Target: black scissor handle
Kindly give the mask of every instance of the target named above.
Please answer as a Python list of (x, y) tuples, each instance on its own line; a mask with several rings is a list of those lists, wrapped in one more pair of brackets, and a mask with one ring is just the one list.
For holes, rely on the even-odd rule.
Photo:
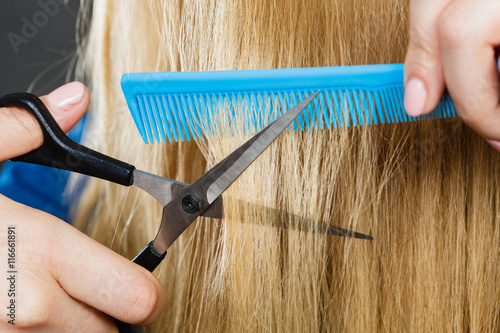
[(43, 133), (44, 141), (40, 147), (26, 154), (13, 159), (12, 160), (47, 166), (79, 173), (103, 179), (127, 186), (132, 184), (135, 167), (131, 165), (92, 150), (73, 141), (66, 136), (41, 100), (37, 96), (27, 93), (13, 93), (0, 98), (0, 107), (16, 106), (24, 109), (28, 111), (33, 115), (40, 125)]
[[(150, 242), (132, 261), (141, 266), (145, 268), (151, 272), (153, 272), (156, 268), (166, 256), (166, 252), (163, 254), (159, 253), (154, 247), (152, 242)], [(120, 333), (135, 333), (139, 331), (139, 327), (128, 324), (115, 319), (115, 323)]]
[[(44, 140), (40, 147), (24, 155), (17, 157), (11, 160), (47, 166), (79, 173), (103, 179), (127, 186), (132, 185), (135, 167), (131, 165), (92, 150), (73, 141), (64, 133), (42, 101), (35, 95), (27, 93), (13, 93), (0, 98), (0, 107), (17, 106), (30, 112), (40, 125), (43, 134)], [(152, 272), (162, 261), (166, 254), (160, 254), (153, 246), (151, 241), (132, 261)], [(115, 320), (120, 333), (136, 333), (141, 328)]]
[(151, 272), (153, 272), (156, 268), (166, 256), (166, 252), (162, 254), (157, 251), (154, 247), (152, 241), (131, 261), (145, 268)]

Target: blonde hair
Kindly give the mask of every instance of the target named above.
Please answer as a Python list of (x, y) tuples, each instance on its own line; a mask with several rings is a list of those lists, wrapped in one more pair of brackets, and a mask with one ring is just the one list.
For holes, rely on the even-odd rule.
[[(457, 119), (402, 124), (284, 133), (224, 195), (225, 219), (221, 222), (201, 218), (174, 243), (161, 266), (155, 272), (166, 289), (167, 303), (162, 318), (150, 328), (154, 331), (198, 331), (347, 332), (499, 331), (500, 275), (498, 155)], [(408, 1), (402, 0), (249, 0), (119, 1), (105, 0), (94, 2), (93, 20), (83, 65), (91, 79), (93, 111), (87, 143), (102, 152), (131, 163), (146, 171), (190, 183), (246, 139), (227, 130), (223, 135), (195, 142), (143, 145), (129, 114), (118, 82), (124, 72), (214, 70), (348, 65), (403, 62), (406, 49), (408, 29)], [(97, 240), (131, 259), (155, 235), (161, 218), (161, 206), (139, 190), (120, 187), (100, 180), (88, 180), (76, 217), (81, 227)], [(355, 240), (274, 227), (274, 218), (253, 203), (373, 235), (374, 241)], [(222, 117), (214, 120), (224, 129), (228, 125)], [(310, 232), (319, 225), (311, 222)]]

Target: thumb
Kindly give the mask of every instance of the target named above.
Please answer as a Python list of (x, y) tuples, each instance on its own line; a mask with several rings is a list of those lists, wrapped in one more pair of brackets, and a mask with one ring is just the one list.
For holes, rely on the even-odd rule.
[[(4, 107), (0, 109), (0, 161), (23, 155), (39, 147), (43, 142), (43, 135), (40, 126), (34, 117), (27, 111), (21, 108), (15, 107)], [(60, 87), (48, 95), (40, 97), (64, 132), (68, 132), (81, 118), (86, 111), (88, 107), (90, 99), (90, 95), (87, 88), (81, 82), (71, 82)]]
[(441, 55), (438, 28), (439, 19), (442, 12), (453, 0), (413, 0), (410, 4), (410, 40), (405, 62), (404, 76), (405, 88), (405, 96), (404, 103), (406, 111), (410, 116), (417, 116), (431, 112), (438, 104), (445, 88), (444, 73)]

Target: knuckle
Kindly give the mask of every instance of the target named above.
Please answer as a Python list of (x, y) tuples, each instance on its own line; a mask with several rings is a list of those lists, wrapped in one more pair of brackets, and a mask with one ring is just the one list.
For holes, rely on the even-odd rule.
[(433, 68), (434, 64), (433, 60), (438, 58), (439, 54), (439, 49), (430, 43), (426, 43), (425, 41), (420, 40), (414, 42), (410, 44), (408, 49), (406, 62), (410, 62), (415, 65), (419, 65), (422, 69), (429, 70)]
[(408, 56), (429, 58), (433, 58), (439, 55), (439, 45), (436, 41), (437, 39), (436, 34), (431, 31), (414, 31), (417, 29), (412, 29), (410, 33), (410, 40), (408, 50)]
[(464, 44), (464, 42), (477, 34), (473, 26), (467, 18), (462, 9), (452, 3), (450, 6), (443, 11), (438, 21), (438, 28), (440, 39), (444, 46), (454, 48), (456, 48)]
[(143, 282), (137, 284), (131, 289), (130, 293), (129, 298), (131, 313), (131, 321), (135, 323), (140, 323), (147, 320), (153, 313), (157, 305), (159, 300), (158, 293), (158, 288), (155, 282), (151, 278), (151, 277), (144, 274), (140, 280)]
[(410, 38), (410, 40), (405, 61), (405, 73), (408, 77), (411, 72), (414, 76), (416, 73), (421, 77), (433, 77), (441, 72), (442, 63), (441, 62), (441, 54), (439, 44), (434, 39), (438, 40), (436, 36), (432, 37), (431, 38), (429, 33), (427, 36), (417, 36)]

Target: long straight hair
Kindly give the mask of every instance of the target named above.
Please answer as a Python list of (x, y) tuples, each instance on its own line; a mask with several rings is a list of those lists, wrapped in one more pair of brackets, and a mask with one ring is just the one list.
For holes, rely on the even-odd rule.
[[(199, 219), (174, 244), (156, 273), (166, 289), (167, 303), (161, 319), (151, 327), (151, 331), (356, 332), (499, 331), (500, 290), (499, 155), (457, 119), (424, 121), (416, 123), (284, 133), (224, 195), (224, 220)], [(191, 182), (244, 141), (245, 137), (232, 132), (226, 117), (210, 119), (225, 131), (195, 143), (143, 144), (130, 118), (118, 81), (124, 72), (216, 70), (350, 65), (403, 62), (408, 40), (408, 0), (182, 0), (142, 1), (104, 0), (94, 2), (92, 25), (81, 68), (90, 77), (93, 105), (86, 143), (103, 152), (133, 164), (143, 170), (185, 182)], [(97, 180), (88, 180), (75, 214), (79, 226), (97, 240), (130, 259), (155, 236), (161, 217), (161, 206), (142, 192)], [(275, 218), (259, 205), (306, 217), (311, 221), (309, 230), (276, 227)], [(374, 241), (340, 238), (314, 233), (319, 223), (329, 223), (373, 235)], [(230, 121), (244, 123), (243, 113)]]

